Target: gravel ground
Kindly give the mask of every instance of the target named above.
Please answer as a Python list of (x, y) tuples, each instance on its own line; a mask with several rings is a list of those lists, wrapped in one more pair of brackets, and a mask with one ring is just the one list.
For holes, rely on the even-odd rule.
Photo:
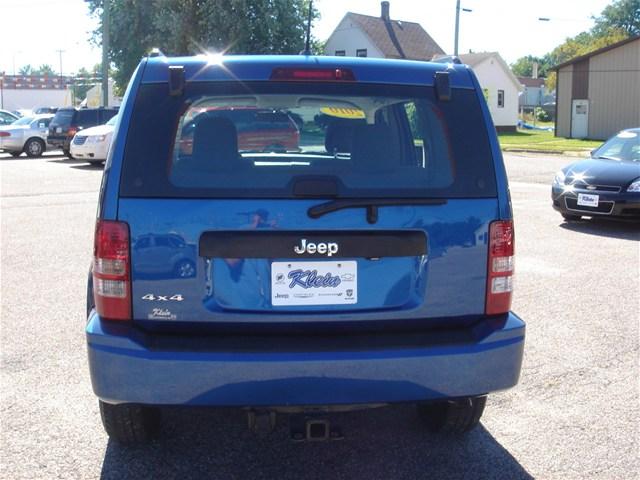
[(640, 228), (628, 225), (587, 221), (566, 225), (550, 207), (549, 186), (554, 172), (572, 158), (519, 155), (506, 155), (515, 212), (517, 243), (517, 279), (514, 309), (528, 324), (523, 374), (517, 388), (490, 396), (482, 426), (463, 439), (428, 435), (419, 427), (412, 407), (404, 406), (333, 416), (343, 426), (346, 438), (339, 442), (294, 444), (289, 439), (285, 422), (269, 437), (254, 436), (247, 431), (243, 414), (239, 410), (167, 409), (162, 439), (147, 446), (125, 449), (108, 440), (102, 429), (88, 374), (84, 336), (85, 283), (91, 255), (93, 226), (101, 169), (49, 155), (42, 159), (12, 159), (0, 153), (1, 222), (0, 417), (0, 479), (95, 478), (210, 478), (233, 479), (258, 478), (365, 478), (369, 479), (466, 478), (625, 479), (638, 477), (638, 340)]

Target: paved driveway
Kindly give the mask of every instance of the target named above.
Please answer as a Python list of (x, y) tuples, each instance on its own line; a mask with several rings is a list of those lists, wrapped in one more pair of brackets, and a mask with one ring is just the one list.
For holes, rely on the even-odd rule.
[(530, 478), (580, 478), (625, 479), (638, 477), (638, 339), (640, 230), (636, 227), (600, 222), (584, 222), (568, 225), (550, 208), (549, 185), (555, 171), (571, 159), (508, 155), (507, 164), (512, 183), (517, 239), (517, 280), (514, 308), (528, 323), (526, 353), (520, 386), (490, 397), (482, 426), (463, 439), (431, 436), (419, 427), (412, 407), (403, 406), (338, 416), (347, 437), (342, 442), (291, 444), (285, 424), (267, 438), (250, 435), (241, 411), (167, 410), (163, 439), (148, 446), (125, 449), (107, 440), (102, 428), (87, 369), (84, 341), (85, 283), (92, 252), (93, 224), (102, 169), (48, 155), (42, 159), (11, 159), (0, 153), (1, 222), (0, 423), (0, 479), (69, 478), (142, 478), (303, 479)]

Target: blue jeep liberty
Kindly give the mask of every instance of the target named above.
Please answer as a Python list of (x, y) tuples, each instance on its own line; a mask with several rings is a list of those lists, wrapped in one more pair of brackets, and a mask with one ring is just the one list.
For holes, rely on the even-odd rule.
[[(514, 235), (508, 183), (496, 135), (478, 80), (467, 66), (456, 64), (336, 57), (292, 56), (205, 56), (168, 58), (160, 54), (143, 59), (130, 81), (118, 118), (103, 177), (95, 233), (94, 257), (88, 287), (87, 347), (93, 390), (98, 397), (104, 426), (110, 437), (122, 443), (143, 442), (159, 431), (161, 406), (243, 407), (255, 418), (262, 412), (340, 411), (399, 403), (416, 403), (419, 416), (430, 431), (466, 432), (478, 424), (488, 393), (515, 386), (520, 374), (526, 325), (511, 311)], [(330, 427), (311, 416), (305, 432), (306, 438), (328, 437)]]

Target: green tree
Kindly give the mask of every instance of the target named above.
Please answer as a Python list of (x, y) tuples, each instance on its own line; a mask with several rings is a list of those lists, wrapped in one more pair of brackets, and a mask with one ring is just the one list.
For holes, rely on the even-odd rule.
[[(564, 43), (560, 45), (548, 54), (551, 61), (552, 65), (558, 65), (575, 58), (623, 40), (629, 36), (624, 30), (609, 28), (605, 33), (583, 32), (574, 37), (566, 39)], [(549, 90), (554, 90), (556, 87), (556, 71), (551, 71), (545, 80), (545, 84)]]
[(511, 66), (512, 72), (517, 76), (531, 77), (533, 73), (533, 64), (538, 62), (538, 77), (545, 77), (552, 66), (548, 55), (541, 57), (536, 57), (531, 55), (527, 55), (516, 60)]
[(627, 36), (631, 36), (640, 35), (640, 0), (615, 0), (602, 11), (600, 16), (592, 18), (595, 20), (595, 26), (592, 31), (597, 35), (606, 35), (608, 31), (612, 29), (624, 31)]
[(29, 64), (27, 64), (20, 68), (18, 72), (21, 75), (33, 75), (34, 73), (34, 68)]
[(43, 64), (36, 70), (35, 70), (33, 74), (38, 75), (43, 75), (54, 76), (57, 74), (56, 73), (51, 65), (47, 64)]
[[(159, 47), (166, 55), (189, 55), (213, 51), (234, 54), (298, 54), (304, 47), (305, 29), (309, 0), (108, 0), (110, 7), (110, 42), (109, 55), (116, 68), (114, 78), (119, 88), (124, 88), (140, 59), (154, 47)], [(103, 0), (87, 0), (92, 14), (101, 17)], [(93, 34), (94, 43), (100, 44), (101, 40), (101, 25)], [(313, 19), (319, 15), (314, 10)]]
[(79, 102), (83, 100), (86, 96), (87, 91), (91, 88), (98, 83), (95, 73), (90, 71), (83, 67), (76, 72), (72, 89), (75, 100)]
[(532, 74), (532, 69), (533, 63), (535, 57), (529, 55), (522, 57), (518, 58), (515, 62), (510, 65), (512, 71), (514, 75), (519, 76), (530, 77)]

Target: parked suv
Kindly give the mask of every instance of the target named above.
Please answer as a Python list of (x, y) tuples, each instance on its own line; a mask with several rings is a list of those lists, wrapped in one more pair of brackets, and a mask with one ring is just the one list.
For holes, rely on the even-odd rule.
[[(512, 387), (519, 381), (526, 325), (510, 310), (514, 261), (514, 232), (507, 180), (495, 130), (476, 77), (468, 66), (404, 61), (301, 56), (224, 57), (222, 64), (199, 58), (144, 58), (129, 84), (106, 163), (95, 232), (94, 259), (88, 287), (88, 322), (86, 330), (91, 377), (106, 432), (119, 443), (146, 441), (157, 431), (162, 406), (244, 407), (249, 411), (249, 425), (272, 423), (275, 413), (296, 414), (294, 439), (331, 438), (337, 431), (319, 413), (413, 402), (429, 430), (466, 432), (478, 424), (488, 393)], [(297, 144), (287, 148), (290, 128), (280, 129), (282, 148), (269, 149), (242, 142), (241, 132), (272, 128), (261, 114), (240, 120), (227, 112), (238, 108), (296, 119)]]
[(47, 143), (53, 147), (62, 149), (64, 154), (71, 158), (70, 149), (71, 142), (75, 134), (82, 129), (104, 124), (110, 119), (118, 113), (118, 108), (89, 108), (85, 109), (65, 108), (61, 108), (56, 112), (54, 117), (49, 126), (49, 132), (47, 136)]

